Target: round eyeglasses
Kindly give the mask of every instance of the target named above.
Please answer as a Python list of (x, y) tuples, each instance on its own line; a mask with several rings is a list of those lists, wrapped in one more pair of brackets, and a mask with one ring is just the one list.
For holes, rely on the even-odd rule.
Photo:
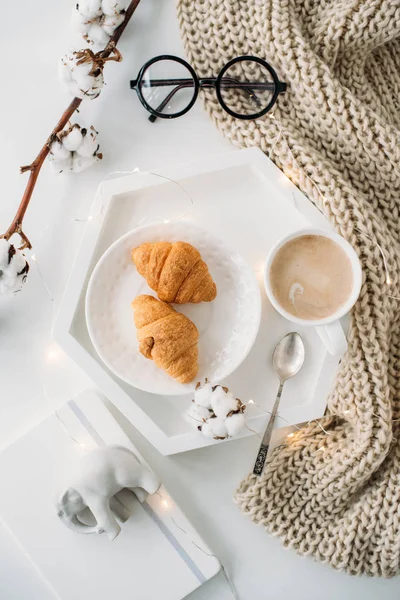
[(183, 59), (169, 55), (161, 55), (150, 60), (140, 69), (137, 79), (129, 81), (131, 89), (136, 89), (140, 102), (151, 114), (149, 120), (154, 122), (157, 117), (165, 119), (177, 118), (188, 112), (195, 103), (200, 88), (215, 88), (218, 100), (225, 111), (235, 118), (248, 120), (260, 118), (270, 111), (280, 94), (286, 91), (286, 83), (281, 82), (273, 68), (265, 60), (252, 56), (242, 56), (234, 58), (225, 65), (216, 78), (203, 78), (199, 79), (192, 67)]

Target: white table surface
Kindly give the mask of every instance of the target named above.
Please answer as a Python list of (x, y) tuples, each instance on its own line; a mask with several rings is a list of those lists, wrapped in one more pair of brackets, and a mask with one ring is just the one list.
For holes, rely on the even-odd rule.
[[(200, 101), (184, 118), (151, 124), (135, 93), (129, 89), (129, 81), (147, 59), (162, 53), (184, 55), (173, 0), (143, 0), (120, 44), (124, 59), (123, 64), (108, 64), (105, 74), (107, 86), (98, 100), (85, 102), (80, 117), (99, 130), (104, 160), (82, 174), (55, 175), (49, 163), (44, 165), (23, 227), (33, 243), (40, 271), (57, 306), (64, 290), (84, 224), (73, 219), (86, 219), (97, 185), (115, 171), (146, 170), (232, 149), (231, 144), (220, 135), (203, 111)], [(286, 598), (335, 600), (374, 599), (382, 595), (388, 600), (398, 598), (399, 581), (352, 578), (306, 558), (300, 558), (243, 516), (231, 500), (234, 489), (251, 466), (259, 440), (254, 437), (164, 458), (129, 425), (125, 423), (139, 449), (156, 469), (163, 474), (164, 483), (232, 575), (241, 600), (257, 600)], [(2, 54), (2, 79), (0, 141), (1, 179), (0, 228), (6, 230), (23, 192), (27, 177), (18, 175), (18, 166), (31, 162), (70, 100), (60, 88), (56, 73), (57, 59), (73, 46), (74, 37), (68, 24), (73, 0), (22, 0), (3, 9), (0, 47)], [(0, 446), (6, 445), (90, 383), (77, 367), (52, 344), (50, 334), (53, 305), (34, 263), (24, 291), (14, 298), (0, 301), (0, 356), (2, 389), (0, 408)], [(0, 596), (2, 600), (47, 600), (55, 597), (8, 531), (0, 526)], [(190, 597), (223, 600), (233, 598), (223, 578), (219, 576)]]

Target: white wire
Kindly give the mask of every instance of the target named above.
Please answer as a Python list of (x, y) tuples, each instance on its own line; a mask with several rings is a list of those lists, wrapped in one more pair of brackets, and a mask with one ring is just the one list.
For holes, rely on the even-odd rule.
[[(348, 227), (349, 230), (356, 230), (362, 235), (366, 237), (377, 246), (382, 256), (385, 272), (386, 285), (390, 286), (392, 282), (385, 254), (381, 245), (370, 236), (356, 227)], [(301, 168), (292, 151), (286, 138), (283, 138), (290, 153), (293, 160), (297, 167), (311, 183), (315, 188), (320, 196), (324, 204), (328, 203), (318, 184), (309, 176), (305, 170)], [(316, 203), (310, 198), (309, 199), (312, 203), (322, 214), (324, 214)], [(278, 138), (271, 148), (269, 155), (270, 156), (280, 138)], [(276, 123), (283, 137), (283, 130), (277, 120)], [(400, 297), (385, 294), (390, 298), (400, 300)], [(295, 203), (294, 195), (292, 194), (294, 202)]]

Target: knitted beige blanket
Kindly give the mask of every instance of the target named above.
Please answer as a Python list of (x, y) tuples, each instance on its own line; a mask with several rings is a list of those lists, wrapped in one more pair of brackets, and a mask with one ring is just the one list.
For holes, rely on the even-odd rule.
[(320, 420), (327, 433), (316, 423), (311, 423), (272, 454), (260, 479), (250, 474), (237, 491), (236, 502), (245, 513), (302, 555), (309, 555), (353, 574), (364, 573), (389, 577), (400, 572), (400, 128), (400, 0), (178, 0), (178, 15), (188, 58), (200, 77), (217, 75), (222, 66), (234, 56), (249, 54), (268, 60), (288, 86), (287, 94), (280, 97), (273, 116), (253, 121), (235, 120), (222, 110), (213, 91), (206, 91), (206, 108), (219, 129), (238, 146), (259, 146), (313, 201), (357, 251), (365, 272), (361, 295), (352, 315), (348, 353), (342, 362), (329, 403), (330, 416)]

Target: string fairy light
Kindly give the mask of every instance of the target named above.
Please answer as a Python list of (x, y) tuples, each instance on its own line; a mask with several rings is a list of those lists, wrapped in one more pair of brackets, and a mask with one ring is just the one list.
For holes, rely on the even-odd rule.
[[(55, 299), (40, 268), (38, 259), (36, 253), (32, 253), (30, 258), (34, 264), (40, 280), (52, 306), (52, 317), (50, 327), (50, 338), (52, 337), (57, 313)], [(43, 378), (42, 381), (42, 391), (50, 407), (52, 412), (68, 437), (77, 445), (84, 449), (86, 448), (85, 444), (78, 441), (70, 432), (65, 422), (61, 417), (58, 410), (54, 406), (48, 393)], [(55, 364), (62, 354), (61, 349), (56, 344), (52, 343), (46, 350), (45, 359), (46, 364)]]
[[(38, 259), (35, 252), (30, 257), (34, 264), (40, 280), (48, 297), (52, 307), (52, 317), (50, 325), (50, 338), (52, 338), (57, 314), (55, 299), (40, 268)], [(58, 409), (54, 407), (46, 388), (46, 387), (43, 377), (42, 380), (42, 390), (52, 412), (68, 437), (77, 445), (82, 449), (86, 449), (86, 445), (78, 440), (71, 434), (67, 425), (60, 415)], [(45, 363), (50, 364), (55, 364), (63, 354), (59, 346), (52, 342), (47, 349), (45, 355)]]
[[(253, 405), (266, 414), (271, 415), (271, 411), (269, 411), (263, 408), (263, 407), (256, 403), (252, 399), (245, 403), (244, 402), (245, 406), (251, 404)], [(298, 430), (302, 430), (297, 425), (293, 424), (292, 424), (284, 417), (278, 411), (277, 414), (277, 418), (279, 418), (286, 422), (289, 425), (294, 427)]]
[[(115, 178), (112, 176), (135, 175), (154, 176), (174, 184), (181, 190), (183, 191), (189, 201), (190, 207), (182, 214), (178, 217), (174, 217), (174, 220), (183, 220), (188, 215), (195, 205), (193, 198), (185, 188), (179, 181), (164, 175), (151, 171), (142, 171), (137, 167), (132, 170), (126, 171), (122, 171), (118, 170), (108, 173), (106, 177), (106, 181)], [(95, 221), (103, 215), (104, 207), (103, 187), (105, 182), (102, 182), (99, 186), (96, 195), (96, 199), (99, 194), (100, 196), (100, 209), (97, 215), (90, 214), (86, 219), (77, 218), (77, 217), (71, 219), (72, 222), (86, 223), (90, 221)], [(161, 220), (167, 224), (171, 220), (159, 217), (154, 217), (153, 221)], [(137, 227), (141, 226), (147, 219), (146, 217), (136, 223)]]
[[(270, 160), (275, 148), (279, 142), (282, 137), (283, 133), (282, 130), (280, 130), (270, 149), (268, 155), (268, 157)], [(271, 116), (270, 118), (272, 118)]]
[[(177, 185), (186, 195), (190, 201), (191, 209), (194, 205), (193, 199), (186, 189), (177, 181), (161, 174), (153, 172), (142, 172), (138, 167), (130, 171), (114, 171), (108, 174), (107, 178), (117, 175), (152, 175), (168, 181)], [(34, 252), (30, 257), (34, 263), (39, 276), (51, 302), (53, 315), (50, 332), (52, 336), (56, 315), (56, 307), (55, 300), (39, 266), (36, 254)], [(388, 286), (392, 285), (393, 281), (390, 275), (386, 256), (381, 245), (370, 236), (359, 229), (355, 227), (350, 229), (354, 229), (376, 244), (382, 257), (386, 276), (386, 282)], [(100, 218), (103, 214), (104, 208), (103, 183), (98, 187), (98, 193), (101, 199), (100, 209), (97, 215), (89, 214), (88, 219), (81, 219), (75, 218), (70, 220), (77, 222), (91, 222)], [(268, 156), (271, 157), (272, 152), (283, 136), (283, 130), (278, 122), (272, 114), (270, 118), (276, 122), (279, 129), (279, 132), (271, 148)], [(54, 410), (55, 415), (62, 425), (64, 430), (71, 439), (81, 447), (85, 449), (85, 445), (80, 443), (69, 433), (68, 428), (65, 423), (60, 417), (57, 410)], [(60, 350), (52, 347), (47, 351), (47, 361), (51, 363), (56, 361), (60, 354)], [(318, 184), (303, 170), (305, 176), (312, 184), (318, 192), (324, 204), (328, 203), (327, 202)], [(271, 412), (266, 410), (250, 399), (246, 404), (255, 406), (267, 414), (271, 415)], [(301, 169), (285, 137), (284, 140), (295, 164)], [(318, 420), (314, 419), (308, 423), (310, 424), (315, 421), (321, 429), (326, 435), (330, 435)], [(245, 427), (260, 438), (260, 434), (245, 424)], [(288, 420), (278, 413), (278, 417), (290, 424)], [(293, 439), (295, 433), (289, 433), (287, 439)], [(309, 199), (323, 215), (317, 204), (310, 198)], [(297, 205), (293, 192), (292, 193), (293, 202), (297, 210)], [(182, 219), (189, 213), (190, 208), (179, 218)], [(51, 404), (47, 391), (44, 389), (45, 395)], [(347, 409), (343, 413), (345, 416), (351, 412)], [(299, 431), (302, 429), (296, 425), (291, 425)], [(389, 298), (400, 299), (394, 295)]]
[[(216, 555), (208, 552), (199, 546), (191, 537), (188, 532), (177, 523), (175, 519), (171, 516), (171, 520), (177, 528), (189, 537), (190, 541), (195, 547), (208, 556), (216, 558), (221, 566), (221, 571), (225, 579), (229, 586), (235, 600), (239, 599), (236, 589), (224, 566)], [(52, 304), (53, 316), (50, 330), (52, 335), (56, 314), (56, 309), (55, 300), (40, 269), (37, 259), (36, 254), (32, 254), (30, 258), (35, 264), (39, 276)], [(186, 190), (176, 181), (156, 173), (141, 172), (137, 169), (127, 172), (117, 171), (110, 174), (131, 174), (138, 173), (144, 175), (148, 174), (163, 178), (176, 184), (187, 194), (193, 207), (194, 203), (193, 200)], [(55, 409), (54, 413), (68, 437), (81, 448), (85, 451), (86, 447), (85, 443), (80, 442), (70, 433), (65, 421), (61, 418), (57, 409)], [(91, 222), (101, 217), (104, 209), (103, 187), (102, 184), (99, 188), (101, 200), (100, 212), (96, 215), (90, 214), (86, 220), (76, 219), (71, 219), (75, 222)], [(46, 356), (49, 363), (55, 363), (60, 355), (60, 350), (56, 347), (50, 347)], [(379, 244), (375, 242), (379, 249), (383, 259), (386, 273), (386, 282), (388, 286), (392, 284), (385, 255), (383, 250)], [(157, 492), (161, 499), (161, 504), (165, 510), (171, 509), (171, 505), (168, 499), (167, 499)], [(279, 142), (283, 134), (281, 129), (269, 153), (269, 158), (275, 147)], [(255, 403), (251, 398), (246, 404), (255, 406), (267, 414), (271, 415), (271, 412), (266, 410)], [(327, 435), (332, 434), (326, 430), (316, 418), (308, 424), (315, 421), (321, 429)], [(310, 180), (323, 198), (322, 194), (319, 188), (306, 173), (306, 175)], [(46, 397), (51, 405), (52, 404), (44, 384), (43, 389)], [(292, 440), (296, 434), (292, 432), (287, 435), (287, 439)], [(323, 453), (326, 449), (325, 445), (321, 445), (318, 450)], [(290, 422), (278, 413), (278, 417), (288, 423)], [(332, 457), (340, 450), (339, 445), (333, 452)], [(257, 432), (249, 428), (246, 423), (246, 428), (261, 437)], [(348, 415), (351, 411), (346, 409), (342, 414)], [(291, 425), (299, 431), (303, 430), (296, 425)], [(366, 234), (359, 232), (367, 237), (374, 242), (372, 238)], [(274, 449), (278, 449), (286, 444), (282, 444)], [(297, 208), (295, 199), (292, 193), (295, 206)], [(186, 212), (182, 219), (189, 213)], [(393, 421), (400, 421), (399, 419)]]
[(326, 435), (331, 435), (331, 432), (326, 431), (326, 430), (318, 420), (319, 419), (315, 419), (313, 420), (308, 422), (308, 424), (311, 424), (313, 422), (317, 423), (318, 425), (321, 429)]
[[(324, 205), (329, 204), (319, 186), (304, 169), (301, 168), (287, 140), (284, 136), (284, 132), (279, 122), (273, 116), (273, 118), (276, 123), (280, 133), (282, 134), (273, 145), (267, 157), (270, 158), (273, 150), (282, 137), (295, 164), (299, 170), (310, 182), (317, 191)], [(348, 227), (349, 231), (356, 230), (363, 236), (367, 238), (376, 245), (382, 257), (385, 274), (385, 281), (388, 287), (393, 284), (393, 279), (391, 278), (385, 253), (381, 245), (373, 238), (358, 228), (356, 227)], [(295, 184), (296, 177), (292, 176), (296, 173), (288, 167), (284, 172), (284, 175)], [(315, 201), (308, 195), (308, 198), (312, 204), (316, 207), (319, 212), (325, 216), (323, 212)], [(400, 297), (387, 294), (385, 295), (391, 299), (400, 300)], [(293, 193), (292, 195), (295, 207), (297, 208)]]

